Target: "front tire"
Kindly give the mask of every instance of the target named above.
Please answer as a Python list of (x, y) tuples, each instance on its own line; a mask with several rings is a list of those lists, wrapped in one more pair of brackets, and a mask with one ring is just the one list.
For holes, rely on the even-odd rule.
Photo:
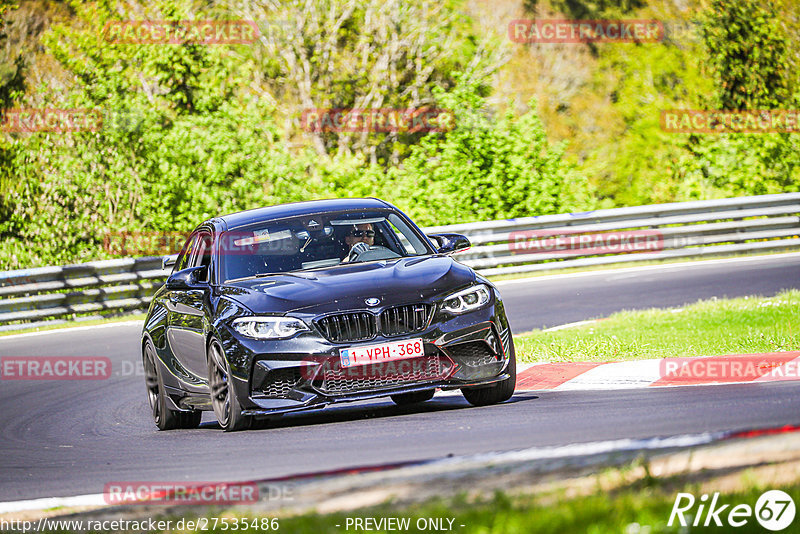
[(146, 340), (143, 352), (143, 363), (148, 399), (154, 421), (159, 430), (185, 429), (196, 428), (200, 423), (202, 416), (202, 411), (178, 411), (171, 409), (165, 390), (160, 370), (156, 362), (155, 351), (150, 341)]
[(506, 401), (512, 397), (515, 389), (516, 377), (516, 360), (513, 352), (507, 368), (510, 377), (507, 379), (487, 387), (473, 388), (462, 388), (461, 391), (467, 401), (474, 406), (485, 406), (495, 404)]
[(251, 424), (253, 418), (242, 415), (242, 408), (235, 393), (232, 389), (230, 367), (221, 345), (215, 338), (210, 342), (208, 352), (208, 380), (213, 410), (222, 429), (227, 432), (247, 429)]

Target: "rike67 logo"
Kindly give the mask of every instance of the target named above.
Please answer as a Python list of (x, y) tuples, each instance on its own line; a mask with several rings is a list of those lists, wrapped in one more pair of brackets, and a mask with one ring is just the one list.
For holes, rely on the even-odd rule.
[(678, 493), (669, 517), (668, 526), (672, 526), (676, 523), (681, 526), (708, 527), (712, 526), (734, 528), (741, 527), (747, 524), (755, 517), (756, 521), (764, 528), (771, 531), (781, 531), (792, 525), (796, 514), (795, 504), (791, 496), (781, 490), (770, 490), (762, 494), (758, 499), (754, 508), (747, 504), (738, 504), (734, 506), (721, 503), (719, 492), (714, 493), (709, 500), (709, 495), (703, 494), (698, 500), (692, 493)]

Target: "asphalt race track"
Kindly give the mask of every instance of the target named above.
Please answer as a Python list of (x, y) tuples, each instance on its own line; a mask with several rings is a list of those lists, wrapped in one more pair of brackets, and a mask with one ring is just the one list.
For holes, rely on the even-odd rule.
[[(460, 396), (443, 396), (416, 407), (397, 408), (388, 399), (334, 407), (315, 413), (286, 416), (263, 429), (224, 435), (208, 412), (199, 430), (158, 432), (151, 421), (139, 368), (139, 326), (120, 325), (0, 339), (0, 356), (106, 356), (112, 360), (112, 378), (96, 381), (0, 381), (0, 501), (100, 493), (107, 483), (123, 481), (201, 481), (250, 480), (349, 467), (599, 440), (646, 437), (800, 424), (800, 382), (589, 392), (520, 392), (503, 405), (472, 409)], [(771, 295), (785, 288), (800, 287), (800, 255), (791, 254), (762, 259), (621, 272), (609, 272), (522, 282), (506, 282), (501, 287), (515, 332), (602, 316), (621, 309), (676, 306), (714, 296)]]
[(557, 277), (544, 277), (540, 280), (523, 282), (509, 281), (501, 283), (500, 289), (506, 303), (513, 332), (517, 333), (594, 318), (604, 317), (618, 311), (664, 307), (677, 307), (712, 297), (771, 296), (785, 289), (800, 288), (800, 253), (772, 256), (678, 264), (666, 266), (588, 273)]

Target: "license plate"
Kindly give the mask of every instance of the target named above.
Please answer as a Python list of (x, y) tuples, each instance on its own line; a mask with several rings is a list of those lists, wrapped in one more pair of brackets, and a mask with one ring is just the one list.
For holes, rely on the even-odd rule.
[(410, 339), (366, 346), (351, 347), (346, 349), (340, 349), (340, 355), (341, 365), (343, 368), (376, 363), (413, 358), (424, 356), (424, 348), (422, 339)]

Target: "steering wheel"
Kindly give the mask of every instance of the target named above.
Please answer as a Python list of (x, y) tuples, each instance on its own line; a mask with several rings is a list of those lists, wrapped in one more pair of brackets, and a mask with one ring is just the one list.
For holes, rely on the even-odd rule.
[(386, 247), (378, 245), (369, 246), (365, 243), (361, 242), (353, 245), (348, 255), (343, 261), (343, 263), (358, 261), (365, 261), (386, 260), (399, 258), (402, 256), (394, 252), (390, 249)]
[(364, 242), (358, 242), (353, 245), (345, 258), (344, 257), (343, 263), (353, 262), (357, 259), (359, 255), (370, 250), (370, 246)]

